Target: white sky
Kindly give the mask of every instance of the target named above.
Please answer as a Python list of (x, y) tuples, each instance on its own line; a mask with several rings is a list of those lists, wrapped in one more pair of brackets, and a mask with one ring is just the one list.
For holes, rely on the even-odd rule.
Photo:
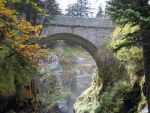
[[(103, 11), (105, 8), (106, 4), (106, 0), (89, 0), (89, 3), (91, 3), (91, 7), (94, 8), (94, 15), (95, 15), (100, 4), (102, 4)], [(69, 4), (72, 4), (78, 1), (76, 0), (57, 0), (58, 4), (59, 2), (60, 8), (61, 8), (63, 13), (65, 12), (65, 10)]]

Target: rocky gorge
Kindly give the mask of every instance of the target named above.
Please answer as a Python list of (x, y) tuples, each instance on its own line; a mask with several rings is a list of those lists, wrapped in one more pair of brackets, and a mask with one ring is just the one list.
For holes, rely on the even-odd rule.
[[(95, 73), (96, 67), (97, 69), (96, 64), (92, 57), (90, 56), (88, 52), (87, 52), (79, 46), (71, 47), (72, 46), (67, 46), (63, 43), (59, 44), (57, 44), (57, 47), (49, 52), (47, 59), (45, 61), (43, 60), (39, 62), (40, 66), (40, 72), (43, 76), (39, 77), (40, 85), (40, 93), (42, 100), (42, 108), (41, 113), (73, 113), (73, 107), (77, 99), (81, 94), (81, 93), (89, 87), (94, 77), (93, 73)], [(56, 96), (55, 97), (54, 99), (50, 99), (48, 103), (48, 99), (52, 97)]]

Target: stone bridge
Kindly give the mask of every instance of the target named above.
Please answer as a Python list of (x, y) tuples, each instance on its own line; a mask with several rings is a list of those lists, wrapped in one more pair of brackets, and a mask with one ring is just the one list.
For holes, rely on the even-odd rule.
[(100, 66), (97, 52), (97, 48), (102, 40), (105, 38), (109, 37), (110, 33), (113, 31), (114, 27), (112, 21), (106, 18), (88, 18), (78, 17), (62, 16), (58, 16), (48, 22), (46, 22), (46, 24), (43, 31), (42, 30), (42, 35), (46, 36), (46, 38), (41, 40), (42, 43), (43, 41), (47, 43), (50, 41), (59, 40), (66, 40), (71, 41), (79, 45), (84, 48), (89, 52), (96, 62), (99, 69)]

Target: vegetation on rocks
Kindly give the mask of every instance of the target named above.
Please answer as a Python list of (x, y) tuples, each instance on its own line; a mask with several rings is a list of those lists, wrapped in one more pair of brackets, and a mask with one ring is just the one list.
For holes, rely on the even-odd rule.
[[(113, 33), (110, 40), (105, 43), (101, 44), (102, 51), (99, 51), (99, 56), (101, 64), (101, 74), (96, 76), (100, 78), (100, 81), (97, 81), (98, 84), (91, 84), (91, 85), (78, 99), (74, 106), (76, 112), (79, 113), (85, 113), (83, 112), (92, 113), (139, 113), (142, 108), (146, 105), (144, 94), (142, 92), (144, 80), (143, 77), (143, 62), (142, 49), (137, 45), (129, 47), (124, 47), (120, 49), (115, 53), (112, 53), (116, 46), (114, 45), (118, 45), (121, 42), (120, 39), (125, 33), (133, 31), (128, 29), (130, 25), (126, 25), (123, 29), (117, 27)], [(116, 38), (116, 33), (120, 33), (117, 36)], [(95, 80), (99, 80), (96, 77)], [(93, 91), (88, 91), (91, 89)], [(97, 94), (97, 96), (94, 95)], [(100, 90), (95, 90), (98, 89)]]
[(118, 46), (118, 50), (123, 47), (129, 47), (133, 46), (137, 44), (143, 49), (143, 59), (145, 80), (145, 96), (147, 97), (148, 111), (150, 112), (150, 73), (149, 69), (150, 67), (150, 51), (149, 53), (150, 47), (150, 37), (149, 39), (150, 33), (150, 1), (148, 0), (132, 0), (134, 1), (126, 0), (112, 0), (108, 2), (107, 11), (109, 15), (110, 15), (114, 22), (122, 28), (127, 24), (131, 24), (132, 27), (138, 26), (139, 28), (140, 29), (133, 31), (135, 32), (130, 32), (123, 36), (122, 39), (125, 39), (126, 41)]

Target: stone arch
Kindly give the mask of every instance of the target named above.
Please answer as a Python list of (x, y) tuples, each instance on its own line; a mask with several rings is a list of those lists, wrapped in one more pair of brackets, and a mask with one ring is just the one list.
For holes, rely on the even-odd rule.
[(46, 42), (50, 41), (65, 40), (70, 41), (76, 44), (81, 46), (83, 48), (88, 51), (91, 56), (92, 56), (96, 63), (98, 70), (99, 74), (100, 72), (100, 67), (99, 60), (97, 52), (97, 47), (91, 42), (86, 39), (85, 39), (82, 37), (74, 34), (68, 33), (57, 33), (52, 35), (45, 37), (47, 38), (42, 38), (40, 41), (40, 43), (44, 43), (46, 40)]

